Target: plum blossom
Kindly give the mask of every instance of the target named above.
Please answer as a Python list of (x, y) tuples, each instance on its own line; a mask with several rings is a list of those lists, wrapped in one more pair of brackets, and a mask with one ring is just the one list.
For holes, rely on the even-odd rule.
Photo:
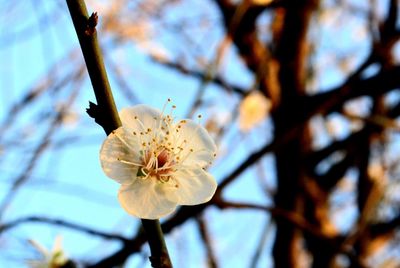
[(49, 251), (36, 241), (34, 240), (28, 240), (32, 245), (41, 255), (40, 259), (31, 260), (27, 260), (28, 267), (33, 268), (60, 268), (64, 267), (69, 262), (63, 251), (62, 246), (62, 236), (57, 236), (54, 243), (53, 250)]
[(157, 219), (173, 212), (178, 205), (196, 205), (210, 201), (216, 190), (217, 184), (213, 176), (205, 170), (213, 161), (217, 149), (214, 142), (206, 130), (201, 125), (190, 119), (175, 121), (172, 115), (173, 105), (170, 114), (165, 114), (165, 105), (162, 112), (143, 104), (120, 110), (119, 115), (123, 125), (112, 132), (105, 140), (100, 151), (100, 160), (102, 168), (107, 176), (121, 184), (118, 195), (119, 203), (129, 214), (146, 219)]
[(262, 122), (268, 116), (272, 106), (272, 102), (261, 93), (257, 91), (253, 91), (242, 100), (239, 107), (239, 129), (244, 132), (247, 132)]

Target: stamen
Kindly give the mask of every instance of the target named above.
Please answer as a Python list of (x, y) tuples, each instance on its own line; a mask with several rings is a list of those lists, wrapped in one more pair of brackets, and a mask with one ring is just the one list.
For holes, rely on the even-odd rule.
[(122, 163), (134, 166), (143, 167), (143, 164), (141, 164), (125, 160), (118, 158), (117, 157), (117, 161), (121, 162)]
[(169, 102), (170, 104), (171, 100), (172, 99), (168, 98), (166, 103), (164, 103), (161, 113), (161, 118), (165, 117), (164, 116), (165, 109)]
[[(141, 120), (136, 116), (134, 118), (139, 124), (144, 131), (146, 131), (146, 128)], [(142, 133), (144, 132), (140, 132), (141, 135), (144, 135)]]
[(150, 173), (147, 173), (145, 170), (145, 168), (141, 168), (141, 172), (146, 175), (144, 177), (140, 177), (144, 180), (148, 178)]
[(121, 137), (120, 136), (115, 130), (114, 132), (112, 132), (121, 142), (131, 150), (134, 151), (134, 148), (130, 145)]

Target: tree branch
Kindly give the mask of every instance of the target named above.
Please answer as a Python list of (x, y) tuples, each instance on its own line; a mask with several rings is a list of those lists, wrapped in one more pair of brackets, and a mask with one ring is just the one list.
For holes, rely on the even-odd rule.
[(115, 234), (111, 234), (99, 231), (83, 226), (73, 223), (58, 219), (45, 218), (45, 217), (32, 216), (30, 217), (26, 217), (22, 218), (0, 225), (0, 233), (4, 232), (16, 227), (21, 224), (28, 223), (47, 223), (47, 224), (59, 226), (72, 229), (78, 231), (86, 233), (90, 235), (94, 235), (105, 239), (112, 240), (118, 240), (124, 243), (124, 244), (128, 243), (128, 239), (122, 236)]
[[(80, 44), (97, 101), (97, 105), (92, 104), (88, 112), (103, 128), (107, 135), (122, 125), (116, 108), (111, 89), (107, 76), (101, 51), (97, 39), (96, 27), (98, 18), (97, 13), (93, 13), (89, 18), (84, 0), (66, 0)], [(158, 220), (146, 220), (142, 219), (142, 224), (147, 236), (152, 255), (150, 259), (153, 267), (173, 267), (170, 260), (162, 231)]]

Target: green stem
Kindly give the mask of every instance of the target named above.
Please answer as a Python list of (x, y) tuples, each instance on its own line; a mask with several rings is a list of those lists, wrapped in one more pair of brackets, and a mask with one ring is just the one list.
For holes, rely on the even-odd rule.
[(152, 266), (153, 267), (172, 268), (172, 264), (170, 259), (164, 238), (162, 229), (160, 224), (158, 220), (150, 220), (142, 219), (142, 225), (145, 232), (147, 236), (150, 247), (151, 253), (150, 261)]
[[(111, 89), (108, 79), (100, 47), (97, 38), (96, 26), (97, 22), (97, 14), (93, 13), (89, 18), (84, 0), (66, 0), (79, 41), (88, 71), (97, 101), (97, 105), (91, 103), (88, 113), (94, 118), (96, 122), (102, 126), (107, 135), (122, 125), (116, 108)], [(150, 258), (151, 263), (154, 268), (168, 268), (172, 266), (159, 220), (148, 220), (142, 219), (142, 224), (147, 236), (152, 256)]]

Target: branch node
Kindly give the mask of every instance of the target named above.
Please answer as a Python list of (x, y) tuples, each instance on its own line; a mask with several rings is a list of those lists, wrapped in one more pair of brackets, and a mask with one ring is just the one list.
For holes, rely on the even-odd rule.
[(161, 252), (160, 256), (150, 256), (149, 259), (152, 267), (157, 268), (172, 268), (172, 266), (169, 257), (165, 252)]
[(106, 114), (102, 108), (98, 105), (90, 101), (89, 102), (89, 108), (86, 109), (87, 114), (92, 118), (94, 118), (96, 123), (101, 126), (101, 127), (106, 128), (107, 124), (107, 112)]
[(85, 31), (85, 35), (89, 36), (93, 35), (96, 31), (96, 27), (98, 23), (98, 16), (97, 12), (93, 12), (87, 21), (86, 29)]

